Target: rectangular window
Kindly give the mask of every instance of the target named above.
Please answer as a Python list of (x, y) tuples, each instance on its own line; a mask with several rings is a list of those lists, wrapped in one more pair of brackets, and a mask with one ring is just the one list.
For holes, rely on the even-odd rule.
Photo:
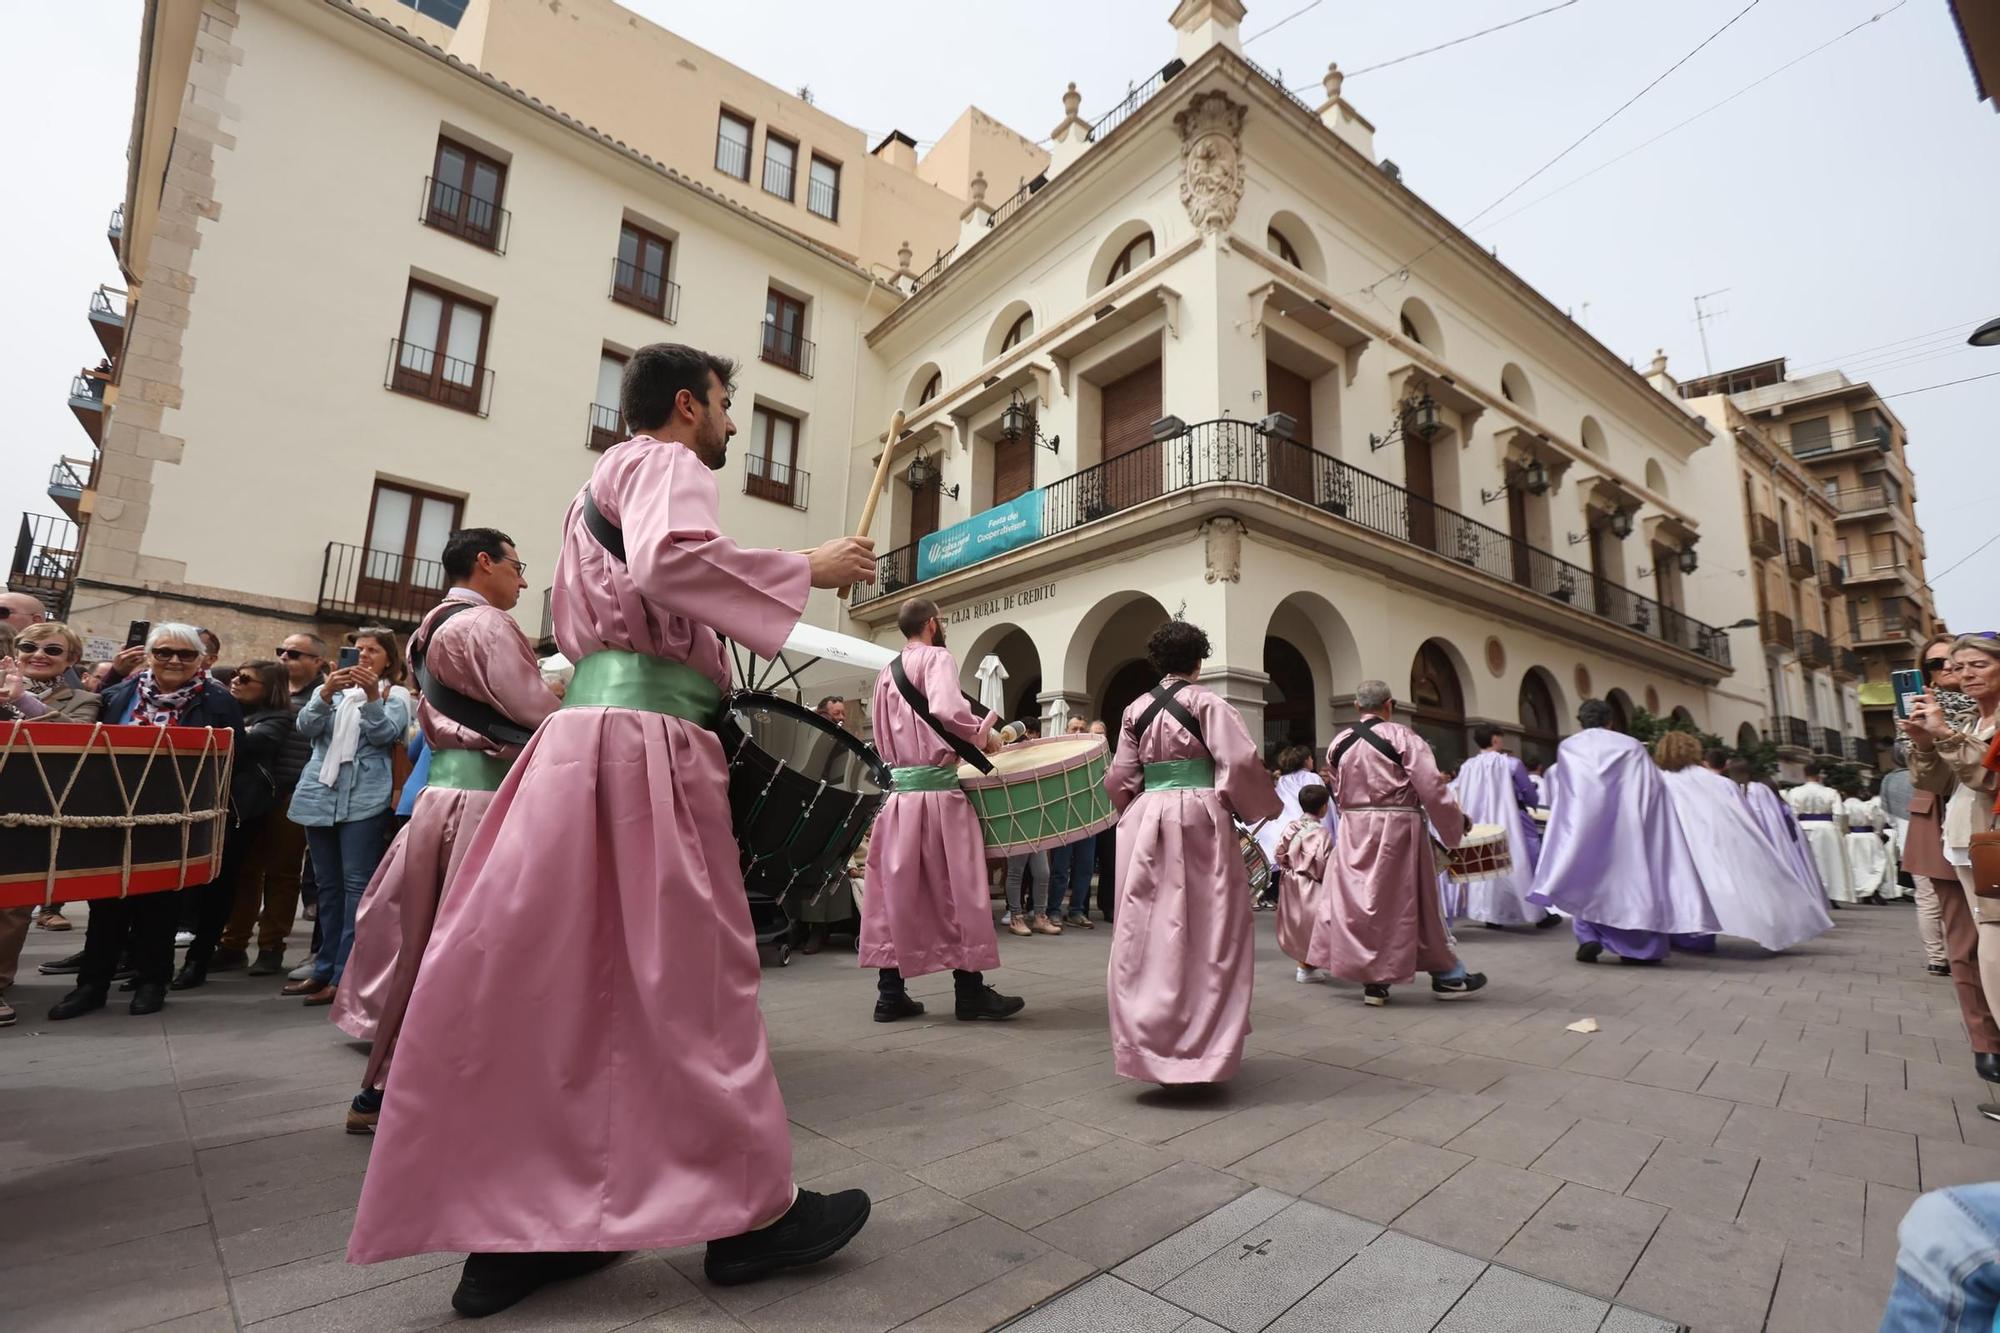
[(627, 437), (620, 411), (622, 380), (627, 358), (605, 350), (601, 355), (595, 395), (590, 406), (587, 447), (599, 451), (612, 447)]
[(807, 205), (810, 212), (831, 221), (838, 221), (840, 166), (816, 154), (811, 158)]
[(614, 267), (612, 299), (670, 322), (676, 317), (675, 285), (667, 279), (672, 245), (667, 240), (629, 222), (621, 227), (618, 254)]
[(362, 602), (379, 605), (399, 605), (419, 594), (436, 599), (449, 582), (440, 563), (447, 534), (461, 526), (462, 500), (418, 489), (377, 481), (371, 499), (366, 552), (359, 591)]
[(403, 326), (394, 357), (390, 388), (455, 408), (484, 416), (486, 371), (484, 356), (490, 310), (480, 303), (413, 281), (408, 288)]
[(505, 165), (468, 147), (441, 136), (437, 145), (424, 222), (494, 252), (501, 250), (501, 201), (506, 172)]
[(1854, 414), (1855, 442), (1857, 446), (1878, 448), (1885, 451), (1889, 448), (1890, 432), (1886, 420), (1881, 413), (1873, 409), (1862, 409)]
[(798, 150), (796, 144), (767, 131), (766, 140), (766, 153), (763, 166), (762, 185), (764, 191), (783, 198), (788, 202), (793, 201)]
[(810, 378), (809, 345), (803, 334), (805, 311), (804, 302), (774, 288), (767, 291), (766, 318), (762, 333), (761, 359)]
[(1832, 448), (1830, 419), (1823, 417), (1793, 423), (1790, 435), (1790, 450), (1796, 457), (1803, 457), (1830, 452)]
[(778, 411), (760, 406), (753, 410), (750, 446), (746, 458), (746, 494), (803, 509), (806, 505), (801, 474), (797, 467), (800, 424), (797, 419)]
[(1893, 476), (1885, 473), (1881, 478), (1882, 491), (1889, 507), (1896, 508), (1901, 508), (1902, 502), (1902, 490), (1900, 482)]
[(720, 113), (715, 163), (717, 170), (743, 181), (749, 181), (753, 127), (752, 122), (725, 110)]

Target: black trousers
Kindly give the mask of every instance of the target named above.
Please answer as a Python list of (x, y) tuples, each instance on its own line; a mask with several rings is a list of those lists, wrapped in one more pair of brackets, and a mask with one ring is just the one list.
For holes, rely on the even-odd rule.
[(1098, 878), (1096, 896), (1098, 910), (1108, 923), (1113, 920), (1115, 902), (1117, 865), (1116, 852), (1116, 826), (1097, 835), (1096, 862)]
[(234, 908), (236, 881), (256, 828), (256, 821), (247, 824), (238, 823), (225, 840), (222, 862), (217, 877), (208, 884), (182, 890), (180, 896), (188, 900), (194, 909), (194, 939), (185, 956), (186, 964), (205, 967), (215, 952)]
[(78, 987), (108, 991), (121, 954), (129, 950), (137, 984), (166, 985), (171, 978), (174, 952), (173, 940), (180, 911), (180, 893), (162, 892), (137, 895), (124, 899), (100, 899), (91, 901), (83, 958), (78, 973)]
[[(906, 984), (898, 968), (879, 969), (878, 982), (878, 994), (885, 996), (906, 994)], [(983, 972), (954, 969), (953, 974), (955, 992), (961, 995), (978, 993), (983, 987)]]

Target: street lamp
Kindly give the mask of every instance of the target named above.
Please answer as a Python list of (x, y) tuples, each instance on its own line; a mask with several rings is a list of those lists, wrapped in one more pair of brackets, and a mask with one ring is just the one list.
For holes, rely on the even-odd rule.
[(949, 487), (941, 486), (941, 474), (922, 452), (918, 452), (912, 459), (905, 476), (905, 482), (913, 492), (922, 492), (927, 486), (937, 485), (938, 494), (954, 499), (958, 499), (959, 487), (955, 484)]
[(1991, 347), (2000, 346), (2000, 316), (1983, 324), (1970, 335), (1967, 341), (1969, 345), (1977, 347)]

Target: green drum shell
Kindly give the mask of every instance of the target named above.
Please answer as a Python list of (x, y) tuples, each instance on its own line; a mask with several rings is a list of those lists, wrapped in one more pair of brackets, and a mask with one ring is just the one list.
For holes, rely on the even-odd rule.
[(1023, 751), (1041, 748), (1064, 749), (1086, 738), (1097, 743), (1061, 761), (1009, 773), (980, 774), (968, 766), (960, 767), (960, 786), (982, 825), (988, 857), (994, 859), (1064, 846), (1115, 825), (1117, 816), (1105, 787), (1110, 752), (1101, 737), (1062, 736), (1025, 742), (1009, 749)]

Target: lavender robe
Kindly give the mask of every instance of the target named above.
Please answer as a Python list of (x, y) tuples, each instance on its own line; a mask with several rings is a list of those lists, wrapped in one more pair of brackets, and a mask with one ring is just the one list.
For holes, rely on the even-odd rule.
[[(858, 961), (865, 968), (899, 968), (906, 978), (952, 969), (982, 971), (1000, 966), (981, 827), (968, 799), (959, 790), (890, 793), (872, 826), (867, 856)], [(941, 766), (956, 769), (961, 762), (951, 748), (908, 706), (885, 667), (876, 680), (871, 711), (874, 748), (890, 766)], [(957, 664), (947, 649), (910, 643), (902, 651), (905, 673), (943, 726), (980, 749), (999, 720), (997, 714), (976, 715), (963, 696)]]
[(1794, 880), (1812, 903), (1823, 903), (1827, 896), (1796, 816), (1775, 790), (1765, 783), (1753, 781), (1742, 790), (1746, 804), (1767, 840), (1772, 844), (1792, 873)]
[[(1248, 880), (1234, 819), (1251, 821), (1277, 815), (1281, 803), (1237, 710), (1209, 690), (1191, 684), (1177, 698), (1203, 729), (1207, 749), (1165, 711), (1137, 738), (1131, 730), (1152, 699), (1144, 694), (1125, 712), (1105, 786), (1119, 812), (1117, 894), (1108, 988), (1115, 1068), (1120, 1076), (1166, 1084), (1220, 1082), (1233, 1076), (1240, 1065), (1252, 994), (1254, 934)], [(1144, 792), (1143, 766), (1149, 762), (1213, 758), (1215, 787)]]
[(1541, 849), (1540, 831), (1525, 811), (1537, 802), (1536, 790), (1521, 759), (1502, 751), (1488, 750), (1474, 755), (1462, 765), (1450, 789), (1467, 816), (1475, 824), (1494, 825), (1504, 829), (1513, 867), (1505, 876), (1465, 884), (1466, 915), (1477, 921), (1499, 924), (1533, 924), (1548, 914), (1544, 907), (1528, 902)]
[(1449, 847), (1456, 845), (1466, 826), (1465, 817), (1443, 781), (1428, 743), (1403, 723), (1384, 722), (1373, 730), (1401, 756), (1397, 764), (1364, 741), (1350, 747), (1336, 769), (1332, 757), (1348, 730), (1335, 737), (1326, 765), (1331, 791), (1342, 812), (1336, 844), (1323, 875), (1320, 906), (1307, 961), (1344, 979), (1367, 984), (1406, 984), (1420, 971), (1445, 972), (1455, 967), (1426, 817)]
[[(633, 708), (569, 707), (547, 718), (496, 795), (440, 908), (399, 1041), (396, 1089), (383, 1106), (348, 1255), (365, 1263), (419, 1253), (659, 1249), (740, 1233), (780, 1217), (794, 1196), (789, 1132), (758, 1006), (759, 963), (731, 825), (724, 761), (716, 735), (691, 722)], [(604, 515), (623, 529), (629, 563), (620, 563), (590, 537), (575, 502), (566, 517), (554, 585), (555, 637), (574, 661), (602, 648), (628, 649), (687, 664), (726, 690), (731, 678), (718, 630), (760, 655), (774, 656), (805, 606), (811, 576), (805, 556), (741, 547), (718, 532), (716, 478), (686, 446), (640, 437), (611, 449), (596, 464), (589, 488)]]
[[(372, 1087), (388, 1065), (442, 895), (496, 793), (427, 787), (417, 795), (409, 822), (394, 838), (357, 909), (354, 944), (331, 1015), (334, 1024), (354, 1039), (375, 1041), (364, 1082)], [(413, 634), (412, 645), (428, 640), (425, 665), (436, 679), (465, 696), (485, 703), (526, 729), (536, 728), (560, 703), (544, 682), (532, 649), (513, 617), (468, 588), (453, 588)], [(510, 757), (519, 753), (443, 716), (427, 699), (419, 698), (417, 720), (432, 750), (470, 750)], [(474, 609), (455, 613), (440, 629), (432, 630), (445, 607), (469, 603)]]
[(1303, 966), (1310, 951), (1311, 938), (1317, 915), (1323, 875), (1335, 843), (1322, 820), (1300, 814), (1282, 828), (1273, 865), (1279, 881), (1277, 936), (1280, 947), (1287, 956)]
[(1787, 949), (1832, 928), (1833, 923), (1824, 906), (1799, 895), (1793, 870), (1766, 839), (1733, 780), (1705, 768), (1694, 766), (1662, 775), (1674, 813), (1722, 933), (1749, 939), (1773, 951)]
[(1559, 908), (1573, 917), (1578, 939), (1606, 944), (1627, 957), (1657, 958), (1664, 955), (1670, 935), (1713, 934), (1719, 927), (1668, 799), (1661, 772), (1642, 742), (1605, 728), (1589, 728), (1560, 742), (1560, 763), (1546, 777), (1551, 813), (1530, 901)]

